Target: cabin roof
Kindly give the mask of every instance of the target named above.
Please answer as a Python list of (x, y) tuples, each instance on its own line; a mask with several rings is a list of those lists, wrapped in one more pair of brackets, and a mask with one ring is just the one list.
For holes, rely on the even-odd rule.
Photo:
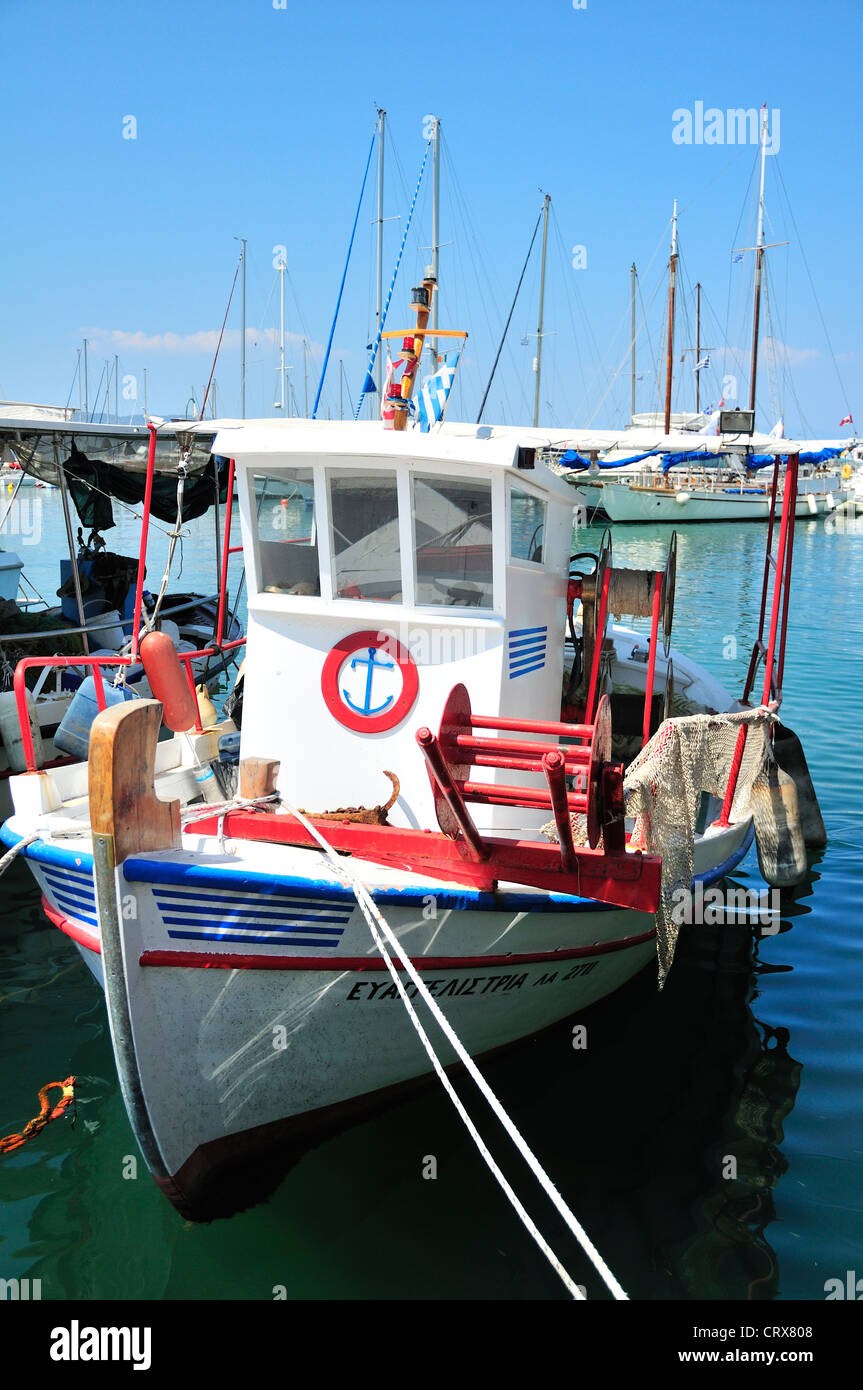
[(346, 421), (266, 420), (253, 421), (220, 421), (212, 452), (233, 457), (241, 467), (246, 460), (250, 467), (267, 455), (296, 456), (332, 457), (349, 464), (352, 457), (368, 466), (370, 461), (384, 463), (405, 458), (421, 466), (446, 463), (510, 469), (525, 481), (572, 500), (571, 487), (542, 464), (534, 470), (517, 468), (518, 447), (540, 448), (549, 446), (548, 433), (531, 430), (470, 425), (448, 426), (428, 433), (385, 430), (378, 421)]

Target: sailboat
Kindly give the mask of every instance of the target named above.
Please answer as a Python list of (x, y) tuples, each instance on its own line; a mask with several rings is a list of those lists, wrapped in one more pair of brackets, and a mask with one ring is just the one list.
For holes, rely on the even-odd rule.
[[(673, 524), (718, 521), (767, 521), (771, 508), (771, 484), (760, 482), (758, 471), (772, 466), (771, 436), (754, 435), (763, 267), (765, 163), (767, 144), (767, 109), (762, 110), (760, 136), (761, 162), (748, 411), (726, 410), (724, 400), (706, 422), (696, 421), (700, 428), (683, 430), (684, 418), (673, 419), (671, 412), (677, 266), (677, 202), (672, 215), (667, 312), (665, 405), (661, 429), (641, 417), (636, 427), (600, 458), (579, 459), (579, 471), (569, 474), (595, 513), (615, 522), (663, 522)], [(799, 518), (831, 515), (847, 491), (841, 470), (831, 465), (846, 445), (842, 440), (797, 441), (791, 448), (799, 460), (796, 513)], [(777, 483), (782, 497), (784, 474)], [(677, 426), (676, 437), (671, 437), (673, 423)], [(635, 332), (633, 307), (633, 362)]]

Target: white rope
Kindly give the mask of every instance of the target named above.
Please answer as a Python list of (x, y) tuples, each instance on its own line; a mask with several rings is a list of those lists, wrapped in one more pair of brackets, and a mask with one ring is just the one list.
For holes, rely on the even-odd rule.
[(40, 838), (39, 833), (35, 833), (19, 841), (0, 859), (0, 877), (8, 869), (16, 857), (31, 844)]
[(232, 811), (257, 807), (279, 799), (279, 793), (273, 793), (262, 797), (249, 799), (239, 798), (234, 798), (228, 801), (216, 803), (209, 803), (204, 806), (196, 806), (181, 812), (181, 822), (184, 828), (194, 822)]
[(365, 917), (377, 946), (435, 1070), (489, 1168), (514, 1207), (529, 1233), (549, 1260), (575, 1300), (586, 1297), (563, 1268), (526, 1212), (485, 1146), (448, 1079), (411, 1005), (397, 970), (376, 929), (375, 921), (400, 960), (407, 975), (507, 1133), (526, 1161), (540, 1184), (616, 1299), (627, 1300), (628, 1296), (552, 1183), (550, 1179), (480, 1072), (434, 999), (428, 991), (362, 882), (353, 871), (339, 861), (331, 845), (303, 813), (283, 800), (283, 806), (299, 821), (321, 846), (338, 876), (350, 886)]

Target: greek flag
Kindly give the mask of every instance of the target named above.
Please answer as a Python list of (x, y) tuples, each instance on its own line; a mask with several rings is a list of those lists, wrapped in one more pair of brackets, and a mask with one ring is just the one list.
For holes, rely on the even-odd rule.
[(418, 421), (421, 432), (428, 432), (432, 425), (442, 419), (457, 367), (461, 351), (460, 348), (440, 356), (438, 370), (424, 382), (418, 397)]
[(709, 354), (702, 355), (693, 368), (694, 372), (698, 372), (709, 367), (710, 363), (710, 358)]

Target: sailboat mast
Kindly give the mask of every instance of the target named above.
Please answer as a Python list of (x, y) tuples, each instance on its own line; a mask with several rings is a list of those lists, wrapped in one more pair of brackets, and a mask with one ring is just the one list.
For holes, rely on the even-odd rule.
[(548, 219), (550, 200), (550, 196), (546, 193), (544, 197), (543, 214), (543, 230), (539, 303), (537, 339), (536, 376), (533, 427), (538, 427), (541, 392), (541, 369), (544, 311), (544, 301), (546, 270)]
[(749, 410), (754, 411), (755, 407), (758, 354), (762, 269), (764, 250), (764, 202), (767, 123), (767, 110), (765, 105), (761, 112), (761, 161), (756, 252), (755, 286), (753, 320), (753, 332), (750, 379)]
[(700, 344), (700, 312), (701, 290), (700, 282), (696, 283), (696, 364), (695, 379), (696, 401), (696, 414), (700, 414), (700, 370), (697, 368), (701, 357)]
[(669, 268), (669, 292), (668, 315), (666, 381), (664, 432), (667, 436), (670, 431), (673, 349), (675, 298), (677, 256), (677, 202), (675, 198), (673, 207), (671, 249)]
[(245, 418), (246, 414), (246, 238), (241, 238), (242, 281), (241, 298), (241, 418)]
[[(377, 227), (377, 284), (376, 307), (376, 331), (380, 332), (383, 309), (383, 269), (384, 175), (385, 136), (386, 111), (378, 108), (378, 115)], [(382, 353), (377, 355), (376, 369), (378, 404), (380, 404), (383, 380), (383, 368)], [(342, 417), (340, 404), (340, 419)]]
[(630, 404), (630, 424), (634, 419), (636, 408), (636, 290), (637, 272), (635, 263), (631, 264), (631, 381)]
[(87, 351), (88, 341), (84, 337), (83, 342), (84, 378), (84, 405), (85, 419), (89, 422), (89, 407), (88, 384), (88, 356)]
[(279, 263), (280, 291), (280, 407), (284, 419), (286, 408), (286, 379), (285, 356), (285, 278), (286, 262), (283, 254)]

